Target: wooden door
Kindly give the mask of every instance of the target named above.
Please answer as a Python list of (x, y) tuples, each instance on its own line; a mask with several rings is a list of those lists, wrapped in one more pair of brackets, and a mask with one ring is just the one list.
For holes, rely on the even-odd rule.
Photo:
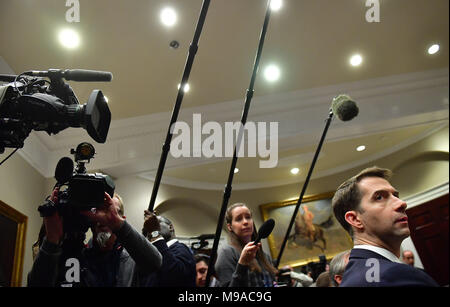
[(416, 248), (426, 272), (437, 281), (440, 286), (449, 285), (449, 194), (448, 194), (407, 210), (408, 219), (411, 232), (411, 238)]

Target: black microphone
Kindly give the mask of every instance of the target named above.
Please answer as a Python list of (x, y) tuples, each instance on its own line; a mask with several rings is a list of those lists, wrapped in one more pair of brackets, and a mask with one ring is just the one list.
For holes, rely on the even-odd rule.
[(57, 164), (55, 171), (55, 180), (56, 178), (58, 184), (62, 184), (66, 182), (71, 178), (73, 174), (74, 164), (72, 160), (68, 157), (62, 157)]
[(113, 73), (101, 71), (78, 69), (63, 70), (57, 69), (50, 69), (47, 71), (28, 71), (23, 74), (32, 76), (45, 77), (51, 77), (49, 78), (56, 77), (63, 78), (69, 81), (88, 82), (107, 82), (111, 81), (113, 77), (112, 74)]
[(359, 111), (359, 110), (356, 104), (348, 95), (342, 94), (333, 98), (332, 104), (331, 108), (333, 112), (333, 114), (337, 115), (338, 118), (343, 121), (348, 121), (352, 119), (358, 115)]
[(66, 80), (80, 81), (84, 81), (88, 82), (92, 81), (105, 82), (109, 82), (111, 81), (113, 77), (112, 73), (108, 72), (100, 71), (87, 70), (77, 69), (73, 69), (71, 70), (65, 70), (63, 75)]
[(264, 239), (268, 237), (271, 233), (275, 225), (275, 221), (273, 219), (269, 219), (262, 224), (258, 231), (258, 234), (256, 240), (254, 241), (254, 245), (258, 244), (262, 238), (263, 239)]

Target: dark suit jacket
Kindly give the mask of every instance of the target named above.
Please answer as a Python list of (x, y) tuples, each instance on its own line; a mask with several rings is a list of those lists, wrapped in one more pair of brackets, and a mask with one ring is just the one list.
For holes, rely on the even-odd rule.
[(363, 249), (352, 249), (350, 256), (348, 265), (346, 267), (340, 287), (432, 287), (438, 285), (431, 277), (424, 272), (407, 265), (393, 262), (386, 258), (372, 251)]
[(196, 287), (196, 262), (190, 249), (184, 244), (177, 241), (168, 247), (164, 240), (159, 240), (152, 243), (158, 250), (161, 253), (163, 262), (161, 268), (156, 272), (140, 278), (140, 285), (147, 287)]

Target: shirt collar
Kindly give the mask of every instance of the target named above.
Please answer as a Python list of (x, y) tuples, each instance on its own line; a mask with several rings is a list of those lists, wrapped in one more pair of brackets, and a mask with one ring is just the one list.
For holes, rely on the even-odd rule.
[(371, 245), (367, 245), (363, 244), (364, 245), (356, 245), (352, 248), (356, 248), (369, 250), (374, 252), (384, 257), (393, 262), (400, 263), (402, 263), (399, 258), (395, 256), (392, 252), (384, 248)]
[(167, 242), (167, 246), (169, 247), (178, 241), (178, 239), (173, 239)]

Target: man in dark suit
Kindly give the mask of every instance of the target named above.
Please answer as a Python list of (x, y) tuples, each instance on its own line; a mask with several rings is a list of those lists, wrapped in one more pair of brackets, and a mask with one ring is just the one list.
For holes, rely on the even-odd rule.
[(340, 223), (353, 237), (354, 247), (351, 251), (349, 261), (345, 270), (340, 286), (366, 287), (371, 286), (385, 287), (400, 286), (438, 286), (436, 282), (425, 273), (403, 263), (399, 260), (400, 254), (400, 248), (402, 241), (410, 235), (406, 210), (407, 204), (399, 198), (399, 193), (388, 181), (392, 174), (390, 170), (376, 167), (372, 167), (362, 171), (339, 186), (332, 200), (332, 205), (335, 216)]
[(141, 276), (140, 281), (140, 286), (153, 287), (196, 287), (196, 263), (192, 252), (187, 246), (176, 239), (174, 227), (170, 220), (162, 216), (156, 216), (155, 214), (145, 210), (144, 215), (144, 226), (143, 233), (158, 250), (162, 256), (162, 267), (156, 272), (146, 276)]

